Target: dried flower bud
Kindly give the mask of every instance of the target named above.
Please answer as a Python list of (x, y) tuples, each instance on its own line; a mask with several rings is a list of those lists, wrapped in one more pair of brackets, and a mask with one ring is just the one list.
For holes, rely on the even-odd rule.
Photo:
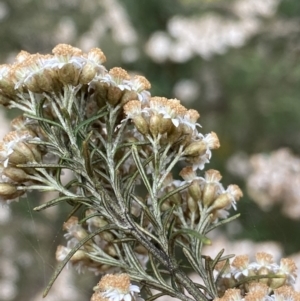
[(25, 164), (29, 162), (40, 162), (41, 160), (41, 154), (36, 145), (30, 144), (23, 142), (18, 142), (15, 146), (13, 151), (9, 156), (9, 162), (12, 163), (16, 165), (21, 164)]
[(189, 211), (193, 213), (197, 212), (198, 208), (197, 200), (196, 202), (192, 197), (188, 197), (187, 203)]
[(107, 231), (104, 231), (100, 233), (99, 236), (104, 240), (107, 242), (111, 242), (115, 239), (112, 233)]
[(104, 249), (105, 252), (109, 255), (113, 257), (117, 257), (118, 255), (118, 254), (113, 244), (107, 244)]
[(23, 170), (19, 168), (11, 167), (7, 167), (3, 169), (3, 174), (9, 178), (13, 181), (21, 183), (26, 181), (28, 178), (28, 174)]
[(173, 124), (171, 119), (169, 118), (162, 117), (160, 114), (159, 134), (160, 133), (161, 134), (169, 133), (171, 131)]
[(203, 199), (202, 197), (203, 203), (206, 207), (207, 206), (211, 205), (215, 200), (217, 196), (216, 193), (219, 189), (219, 187), (215, 184), (217, 183), (207, 183), (204, 185), (203, 192)]
[(132, 119), (135, 125), (135, 126), (139, 132), (143, 135), (145, 135), (149, 133), (149, 127), (147, 121), (140, 115), (136, 115), (138, 116), (133, 117), (133, 119)]
[(17, 190), (17, 186), (14, 185), (9, 183), (0, 183), (0, 199), (5, 200), (11, 200), (16, 198), (24, 194), (24, 191)]
[(196, 141), (191, 143), (186, 147), (184, 152), (185, 156), (190, 156), (194, 157), (196, 156), (200, 156), (206, 153), (207, 147), (204, 141), (200, 140), (202, 141)]
[(11, 100), (12, 99), (8, 97), (1, 93), (1, 89), (0, 92), (0, 104), (4, 106), (8, 106)]
[(81, 71), (78, 67), (71, 63), (67, 63), (57, 70), (57, 74), (58, 80), (64, 84), (68, 85), (69, 84), (75, 86), (79, 85), (78, 84), (80, 72)]
[(76, 251), (74, 255), (70, 258), (70, 262), (74, 263), (73, 264), (83, 261), (90, 261), (90, 259), (86, 253), (85, 251), (79, 249), (79, 250)]
[(119, 87), (115, 86), (111, 86), (108, 88), (107, 95), (107, 100), (110, 104), (114, 106), (118, 104), (120, 101), (124, 93)]
[(231, 203), (231, 198), (229, 193), (224, 193), (217, 197), (217, 198), (212, 205), (212, 209), (217, 210), (225, 208)]
[(199, 187), (199, 182), (197, 180), (193, 180), (191, 184), (188, 188), (188, 191), (191, 197), (197, 202), (200, 200), (201, 200), (201, 194), (202, 196), (200, 185)]
[(150, 117), (149, 124), (149, 129), (153, 137), (157, 137), (158, 133), (159, 133), (160, 119), (158, 114), (154, 114)]
[(74, 216), (71, 216), (63, 225), (63, 230), (67, 231), (69, 235), (67, 236), (71, 236), (74, 237), (79, 241), (86, 237), (88, 234), (84, 228), (79, 224), (78, 223), (78, 218)]
[(137, 93), (135, 91), (129, 90), (125, 90), (123, 95), (122, 96), (121, 101), (120, 101), (122, 105), (124, 105), (128, 102), (132, 100), (136, 100), (138, 97)]
[(83, 84), (87, 84), (91, 81), (92, 81), (96, 74), (96, 66), (93, 64), (89, 62), (87, 62), (82, 68), (81, 72), (79, 76), (79, 83)]

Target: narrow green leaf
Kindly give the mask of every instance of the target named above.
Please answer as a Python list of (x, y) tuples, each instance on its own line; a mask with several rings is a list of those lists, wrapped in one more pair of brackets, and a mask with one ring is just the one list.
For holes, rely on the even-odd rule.
[(188, 184), (185, 184), (173, 190), (166, 194), (161, 198), (158, 200), (159, 206), (161, 206), (165, 200), (166, 200), (172, 196), (173, 195), (187, 188), (192, 184), (190, 183), (186, 183)]
[(172, 234), (172, 237), (171, 235), (170, 240), (174, 240), (176, 236), (183, 234), (187, 234), (188, 235), (196, 238), (200, 240), (203, 244), (208, 245), (212, 244), (211, 243), (210, 239), (194, 230), (190, 229), (183, 228), (185, 229), (181, 229)]
[(165, 280), (164, 280), (159, 271), (158, 268), (155, 263), (153, 257), (151, 253), (149, 251), (149, 259), (152, 269), (152, 270), (154, 273), (156, 277), (159, 281), (162, 285), (166, 284)]
[(86, 119), (77, 125), (74, 130), (74, 135), (76, 136), (79, 130), (85, 126), (88, 126), (93, 122), (106, 115), (108, 115), (108, 112), (104, 110), (107, 108), (105, 106), (99, 113), (93, 116), (88, 119)]
[(134, 144), (132, 147), (132, 152), (133, 158), (138, 169), (139, 173), (141, 176), (144, 184), (152, 199), (154, 199), (154, 198), (150, 183), (149, 182), (148, 177), (146, 173), (143, 165), (139, 156), (137, 148)]
[(215, 224), (212, 224), (206, 231), (206, 233), (208, 233), (214, 229), (220, 226), (230, 222), (236, 219), (241, 215), (239, 214), (237, 214), (229, 218), (222, 220)]
[(33, 209), (34, 211), (38, 211), (38, 212), (46, 209), (47, 208), (57, 205), (59, 203), (70, 200), (76, 200), (78, 203), (81, 200), (86, 200), (86, 198), (82, 198), (82, 197), (75, 198), (71, 196), (62, 196), (64, 197), (59, 197), (47, 202), (47, 203), (41, 205), (34, 208)]
[(166, 296), (165, 295), (165, 293), (160, 293), (153, 295), (150, 297), (144, 300), (147, 301), (153, 301), (160, 297)]

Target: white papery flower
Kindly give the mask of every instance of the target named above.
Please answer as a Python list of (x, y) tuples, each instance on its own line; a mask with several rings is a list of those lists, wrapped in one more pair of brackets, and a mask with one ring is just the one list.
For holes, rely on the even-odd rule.
[(103, 300), (103, 298), (107, 299), (110, 301), (140, 301), (144, 300), (138, 296), (140, 290), (138, 286), (130, 284), (130, 278), (128, 274), (108, 274), (103, 276), (96, 288), (95, 287), (96, 291), (93, 295), (91, 301), (98, 300)]

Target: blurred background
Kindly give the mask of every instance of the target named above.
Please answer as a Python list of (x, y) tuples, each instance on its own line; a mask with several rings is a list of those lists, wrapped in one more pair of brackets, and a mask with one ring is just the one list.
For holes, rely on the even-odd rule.
[[(0, 58), (2, 63), (10, 63), (21, 49), (33, 53), (49, 53), (57, 43), (67, 43), (87, 51), (93, 47), (100, 47), (108, 57), (106, 68), (118, 66), (147, 77), (152, 84), (151, 95), (180, 99), (186, 107), (196, 109), (201, 113), (200, 122), (204, 134), (213, 131), (218, 134), (222, 147), (213, 153), (212, 161), (205, 169), (214, 168), (221, 171), (224, 185), (235, 183), (241, 186), (244, 196), (237, 206), (241, 216), (238, 220), (222, 228), (223, 233), (213, 233), (213, 245), (206, 250), (210, 255), (225, 247), (225, 253), (245, 254), (250, 252), (269, 251), (276, 259), (286, 256), (294, 258), (300, 267), (300, 66), (300, 0), (295, 0), (93, 0), (0, 0)], [(0, 209), (0, 301), (42, 300), (41, 295), (55, 268), (55, 251), (58, 244), (64, 242), (61, 224), (68, 211), (64, 206), (52, 208), (43, 213), (32, 212), (32, 208), (41, 202), (41, 197), (37, 194)], [(92, 273), (78, 276), (75, 270), (65, 268), (46, 300), (70, 300), (77, 301), (89, 300), (93, 287), (98, 280)], [(9, 120), (17, 113), (0, 110), (1, 136), (9, 131)]]

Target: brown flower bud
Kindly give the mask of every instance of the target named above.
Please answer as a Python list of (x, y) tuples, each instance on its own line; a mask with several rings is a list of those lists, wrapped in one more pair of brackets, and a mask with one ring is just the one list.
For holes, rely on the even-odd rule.
[(80, 250), (77, 250), (73, 256), (72, 256), (70, 260), (73, 264), (76, 263), (80, 262), (81, 261), (90, 261), (90, 259), (87, 255), (85, 251), (78, 249)]
[(135, 252), (139, 254), (146, 255), (148, 254), (148, 250), (143, 246), (139, 244), (140, 245), (137, 245), (134, 249)]
[(197, 212), (198, 208), (198, 206), (197, 201), (196, 201), (190, 196), (189, 195), (187, 202), (188, 207), (190, 212), (194, 213)]
[(207, 147), (204, 141), (196, 141), (191, 143), (185, 148), (184, 154), (187, 156), (191, 156), (193, 157), (197, 156), (200, 156), (206, 153)]
[(80, 74), (79, 79), (79, 83), (83, 84), (87, 84), (95, 77), (96, 73), (96, 66), (94, 64), (87, 62), (83, 67)]
[(121, 89), (115, 86), (109, 86), (107, 93), (107, 100), (110, 104), (114, 106), (118, 104), (120, 102), (122, 95), (123, 97), (124, 91), (120, 90)]
[(29, 162), (40, 162), (41, 160), (41, 154), (37, 146), (35, 145), (23, 142), (20, 142), (15, 145), (13, 153), (9, 155), (9, 162), (15, 164), (15, 165), (20, 164), (25, 164)]
[(0, 183), (0, 198), (7, 200), (14, 199), (23, 194), (24, 194), (24, 191), (17, 190), (17, 186), (14, 185), (9, 183)]
[(201, 189), (197, 180), (193, 180), (191, 184), (188, 188), (188, 191), (191, 197), (197, 202), (201, 199), (201, 194), (202, 196)]
[[(261, 276), (266, 275), (267, 277), (270, 271), (265, 267), (261, 267), (263, 268), (260, 268), (257, 274)], [(260, 283), (268, 284), (269, 282), (269, 278), (262, 278), (260, 279), (259, 280)]]
[(105, 246), (104, 251), (109, 255), (113, 257), (116, 257), (118, 255), (115, 248), (113, 244), (109, 244)]
[(153, 114), (150, 118), (149, 124), (149, 128), (151, 133), (153, 137), (157, 137), (158, 133), (159, 133), (160, 119), (158, 114)]
[(69, 84), (75, 86), (77, 86), (80, 73), (80, 69), (73, 64), (71, 63), (65, 63), (61, 68), (57, 69), (57, 72), (59, 81), (63, 83), (64, 84)]
[(136, 100), (138, 97), (137, 93), (135, 91), (131, 90), (125, 90), (125, 91), (121, 99), (121, 104), (124, 105), (128, 102), (132, 100)]
[(172, 122), (172, 126), (168, 133), (168, 140), (170, 144), (172, 144), (177, 143), (180, 138), (181, 138), (182, 134), (182, 124), (178, 124), (180, 125), (177, 127), (173, 125), (173, 123)]
[(28, 176), (28, 174), (23, 170), (19, 168), (11, 167), (7, 167), (3, 169), (3, 174), (12, 180), (19, 183), (24, 182), (27, 180)]
[(100, 233), (99, 236), (104, 240), (108, 242), (110, 242), (114, 240), (114, 237), (112, 233), (107, 231), (104, 231)]
[(147, 121), (140, 115), (136, 115), (138, 116), (133, 117), (133, 119), (132, 119), (135, 125), (135, 126), (139, 132), (143, 135), (145, 135), (149, 133), (149, 127)]
[(173, 124), (171, 119), (169, 118), (165, 118), (161, 116), (160, 115), (161, 119), (160, 117), (159, 132), (160, 134), (169, 133), (171, 131)]
[(228, 193), (224, 193), (217, 197), (217, 198), (214, 202), (212, 206), (213, 209), (216, 210), (222, 209), (227, 207), (231, 202), (231, 198), (229, 194)]
[(9, 104), (11, 100), (10, 98), (1, 93), (1, 90), (0, 93), (0, 104), (4, 106), (10, 105)]
[(206, 206), (208, 206), (212, 204), (216, 198), (216, 193), (218, 189), (217, 185), (214, 183), (207, 183), (204, 185), (203, 192), (203, 198), (202, 196), (203, 204)]
[(278, 272), (280, 273), (276, 273), (275, 276), (279, 276), (281, 278), (271, 278), (270, 281), (270, 285), (269, 283), (270, 288), (274, 289), (273, 290), (278, 288), (282, 286), (286, 283), (286, 275), (282, 273)]

